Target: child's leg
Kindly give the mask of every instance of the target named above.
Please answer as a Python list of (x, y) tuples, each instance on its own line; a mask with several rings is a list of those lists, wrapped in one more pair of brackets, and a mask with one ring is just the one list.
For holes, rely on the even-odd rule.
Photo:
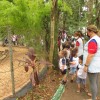
[(62, 84), (66, 84), (67, 80), (67, 70), (65, 74), (64, 75), (64, 76), (62, 80)]
[(86, 84), (84, 84), (84, 89), (87, 94), (88, 92), (88, 90)]
[(74, 78), (74, 73), (71, 78), (72, 81)]
[(81, 86), (79, 82), (77, 85), (78, 90), (77, 88), (77, 93), (81, 92), (80, 91), (80, 88)]
[(73, 81), (76, 76), (75, 72), (74, 74), (72, 74), (71, 78), (71, 82), (73, 82)]
[(68, 76), (64, 75), (63, 79), (66, 83), (67, 79), (67, 77)]
[(72, 73), (70, 82), (73, 83), (74, 77), (74, 73), (73, 75)]
[(72, 68), (72, 75), (71, 82), (73, 82), (73, 81), (76, 76), (76, 68)]

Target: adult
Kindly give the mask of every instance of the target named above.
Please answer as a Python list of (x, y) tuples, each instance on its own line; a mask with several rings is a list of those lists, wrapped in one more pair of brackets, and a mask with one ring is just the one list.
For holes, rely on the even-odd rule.
[(87, 36), (90, 38), (89, 41), (85, 44), (84, 49), (84, 56), (83, 61), (84, 67), (84, 71), (88, 73), (89, 81), (90, 81), (90, 85), (92, 96), (92, 100), (96, 100), (98, 89), (98, 78), (100, 71), (100, 37), (97, 36), (98, 30), (96, 26), (94, 25), (89, 25), (87, 28)]
[(62, 36), (61, 41), (61, 50), (63, 50), (66, 42), (66, 38), (65, 40), (64, 36)]
[(67, 34), (64, 29), (62, 32), (62, 37), (65, 39), (67, 39)]
[(78, 57), (82, 55), (83, 55), (83, 41), (81, 37), (81, 31), (77, 31), (75, 34), (76, 44), (77, 49), (78, 47), (78, 56), (77, 54)]

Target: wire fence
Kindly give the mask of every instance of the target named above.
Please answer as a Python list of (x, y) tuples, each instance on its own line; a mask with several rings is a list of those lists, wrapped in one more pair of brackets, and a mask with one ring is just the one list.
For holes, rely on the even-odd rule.
[[(9, 54), (8, 52), (6, 59), (5, 57), (4, 61), (0, 62), (0, 99), (1, 100), (1, 98), (3, 98), (13, 94), (12, 91), (12, 83), (11, 74), (10, 63), (9, 58)], [(18, 57), (18, 55), (21, 55), (24, 56), (24, 54), (22, 55), (19, 51), (19, 54), (17, 51), (17, 55), (16, 55), (16, 51), (14, 55), (15, 56), (13, 60), (14, 74), (14, 79), (15, 87), (14, 85), (15, 89), (15, 92), (19, 90), (21, 88), (26, 84), (27, 84), (27, 81), (28, 83), (30, 76), (30, 74), (32, 71), (31, 67), (27, 73), (26, 73), (24, 69), (24, 63), (22, 62), (19, 63), (16, 59), (15, 61), (16, 56)], [(24, 58), (19, 56), (19, 59), (21, 59)]]

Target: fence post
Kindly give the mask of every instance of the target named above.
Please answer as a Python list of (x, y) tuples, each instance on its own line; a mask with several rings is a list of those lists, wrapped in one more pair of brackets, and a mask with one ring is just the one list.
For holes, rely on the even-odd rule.
[(13, 53), (12, 49), (11, 36), (11, 27), (8, 27), (8, 35), (9, 47), (9, 51), (10, 63), (11, 74), (12, 86), (12, 91), (13, 97), (15, 94), (15, 85), (14, 78), (14, 74), (13, 61)]

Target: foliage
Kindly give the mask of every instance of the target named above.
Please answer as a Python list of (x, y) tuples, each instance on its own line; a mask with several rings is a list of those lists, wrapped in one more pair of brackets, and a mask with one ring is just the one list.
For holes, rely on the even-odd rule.
[[(49, 49), (50, 41), (50, 21), (51, 13), (52, 1), (50, 0), (0, 0), (0, 36), (4, 38), (7, 34), (7, 32), (6, 28), (9, 26), (11, 27), (12, 31), (12, 33), (18, 34), (22, 36), (23, 34), (25, 37), (25, 44), (27, 44), (29, 46), (34, 46), (37, 51), (42, 50), (41, 48), (42, 48), (41, 44), (39, 42), (42, 38), (44, 41), (44, 47), (45, 45), (47, 46), (43, 48), (46, 48), (48, 46)], [(82, 7), (84, 7), (86, 2), (83, 1), (85, 0), (58, 0), (58, 4), (57, 11), (58, 11), (57, 20), (59, 20), (59, 22), (55, 23), (60, 26), (59, 27), (63, 28), (62, 23), (65, 22), (65, 27), (67, 31), (71, 34), (75, 31), (79, 29), (82, 27), (87, 25), (87, 12), (82, 10)], [(96, 20), (96, 16), (94, 16), (93, 18), (93, 22), (94, 24)], [(93, 14), (97, 13), (95, 8), (92, 10), (94, 10)], [(56, 34), (55, 36), (57, 36)]]
[(62, 12), (66, 12), (70, 15), (72, 15), (72, 10), (70, 6), (71, 5), (67, 5), (69, 4), (64, 1), (62, 3), (62, 0), (58, 0), (58, 10), (59, 8)]
[[(18, 34), (22, 36), (24, 35), (25, 37), (25, 42), (26, 40), (25, 44), (29, 46), (35, 46), (35, 49), (39, 50), (38, 51), (42, 49), (40, 42), (39, 44), (40, 38), (44, 39), (47, 32), (46, 30), (50, 30), (50, 18), (51, 4), (49, 2), (45, 3), (44, 4), (44, 0), (33, 0), (35, 1), (29, 0), (12, 0), (14, 1), (1, 0), (0, 3), (0, 28), (5, 27), (5, 29), (1, 32), (6, 35), (7, 35), (7, 32), (5, 32), (6, 29), (9, 25), (11, 28), (13, 33)], [(35, 39), (35, 44), (34, 42)], [(49, 40), (48, 38), (47, 40)], [(48, 37), (49, 39), (49, 36)]]

